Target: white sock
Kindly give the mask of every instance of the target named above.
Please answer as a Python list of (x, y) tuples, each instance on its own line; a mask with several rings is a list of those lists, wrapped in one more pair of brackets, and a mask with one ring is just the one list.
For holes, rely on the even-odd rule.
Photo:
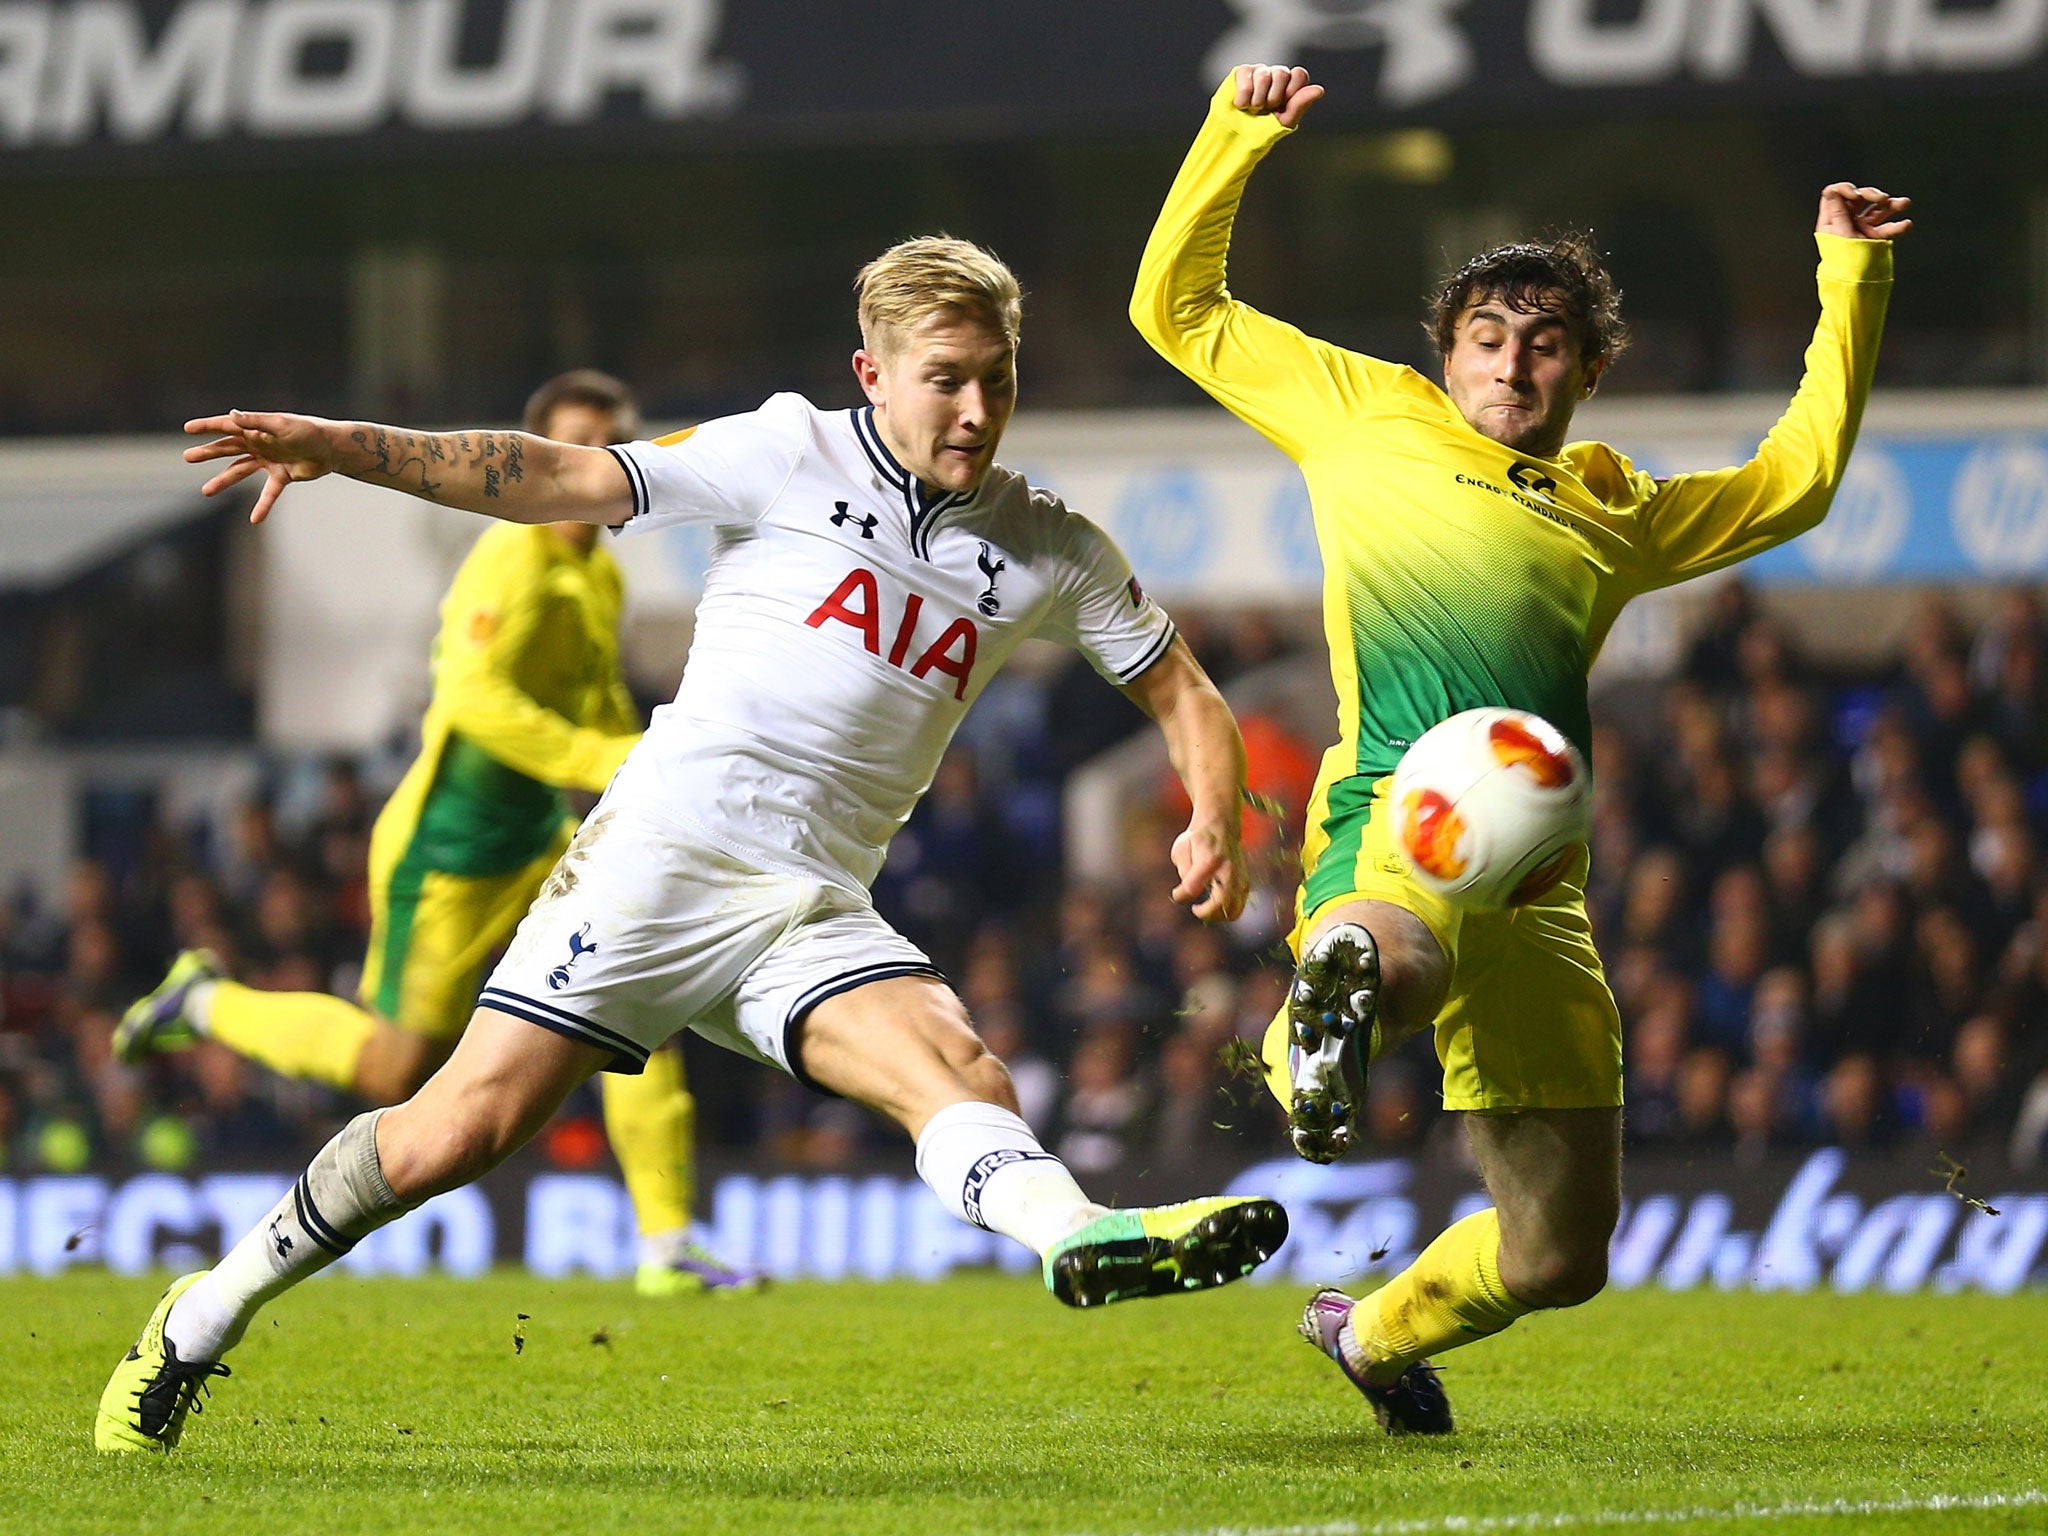
[(1337, 1336), (1337, 1342), (1345, 1363), (1361, 1378), (1366, 1377), (1374, 1363), (1359, 1341), (1353, 1325), (1356, 1306), (1351, 1313), (1347, 1314)]
[(238, 1241), (216, 1266), (181, 1295), (166, 1318), (165, 1331), (182, 1360), (216, 1360), (241, 1340), (251, 1319), (270, 1300), (334, 1262), (340, 1256), (312, 1242), (294, 1239), (291, 1252), (279, 1256), (269, 1218)]
[(219, 981), (202, 981), (195, 984), (186, 991), (181, 1010), (184, 1018), (201, 1036), (210, 1033), (212, 1000), (219, 985)]
[(964, 1220), (1018, 1240), (1040, 1254), (1081, 1225), (1105, 1213), (1107, 1208), (1089, 1201), (1063, 1164), (1043, 1148), (1025, 1121), (1010, 1111), (988, 1103), (969, 1101), (946, 1106), (928, 1121), (916, 1144), (916, 1164), (919, 1174), (952, 1213)]
[[(165, 1333), (183, 1361), (217, 1360), (240, 1341), (254, 1312), (292, 1283), (250, 1285), (248, 1275), (235, 1275), (240, 1266), (230, 1266), (238, 1250), (248, 1242), (247, 1237), (215, 1269), (205, 1274), (177, 1299), (165, 1321)], [(264, 1281), (272, 1278), (266, 1266)], [(238, 1305), (238, 1295), (245, 1305)]]
[(265, 1218), (230, 1249), (218, 1264), (177, 1299), (165, 1321), (165, 1333), (183, 1361), (215, 1361), (241, 1340), (249, 1322), (266, 1302), (332, 1264), (366, 1235), (412, 1208), (393, 1194), (383, 1176), (376, 1148), (376, 1124), (386, 1111), (381, 1109), (356, 1117), (316, 1156), (308, 1169)]
[(639, 1238), (639, 1263), (668, 1266), (678, 1263), (684, 1256), (684, 1251), (690, 1237), (690, 1227), (684, 1226), (657, 1233), (642, 1233)]

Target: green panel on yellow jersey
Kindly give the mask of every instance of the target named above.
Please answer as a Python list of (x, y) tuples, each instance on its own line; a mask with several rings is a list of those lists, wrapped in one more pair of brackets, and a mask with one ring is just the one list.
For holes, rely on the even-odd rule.
[(419, 817), (407, 858), (423, 868), (459, 875), (493, 875), (516, 869), (536, 859), (549, 845), (568, 810), (562, 792), (507, 767), (460, 735), (451, 733)]
[[(1373, 777), (1392, 772), (1408, 745), (1434, 724), (1464, 710), (1495, 705), (1529, 710), (1551, 721), (1585, 752), (1590, 752), (1586, 647), (1600, 579), (1613, 573), (1591, 537), (1563, 524), (1569, 512), (1539, 505), (1539, 495), (1514, 489), (1503, 472), (1516, 469), (1557, 495), (1559, 477), (1471, 433), (1423, 417), (1370, 417), (1352, 428), (1353, 443), (1306, 466), (1333, 597), (1341, 591), (1343, 640), (1354, 658), (1357, 719), (1353, 772)], [(1357, 474), (1392, 461), (1404, 471), (1385, 502), (1337, 489), (1357, 486)], [(1391, 452), (1402, 439), (1417, 442), (1423, 453)], [(1332, 613), (1332, 644), (1340, 615)]]

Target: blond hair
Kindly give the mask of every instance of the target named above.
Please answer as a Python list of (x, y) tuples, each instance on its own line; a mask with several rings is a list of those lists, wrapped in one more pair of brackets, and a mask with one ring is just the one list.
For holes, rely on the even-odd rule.
[(863, 267), (857, 276), (858, 316), (864, 344), (875, 353), (892, 353), (918, 325), (934, 313), (956, 311), (987, 321), (1000, 329), (1013, 349), (1019, 341), (1022, 300), (1020, 285), (1008, 266), (991, 252), (965, 240), (939, 234), (899, 242)]

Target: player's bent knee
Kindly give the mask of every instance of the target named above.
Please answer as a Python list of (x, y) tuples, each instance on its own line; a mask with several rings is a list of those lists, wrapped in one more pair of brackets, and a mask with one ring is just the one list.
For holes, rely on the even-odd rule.
[(1374, 937), (1381, 947), (1383, 983), (1390, 1002), (1402, 1021), (1418, 1027), (1434, 1018), (1449, 991), (1449, 967), (1440, 944), (1420, 920), (1411, 917), (1405, 923), (1383, 923)]
[(378, 1141), (394, 1188), (421, 1199), (475, 1179), (532, 1137), (575, 1086), (612, 1059), (606, 1050), (550, 1032), (488, 1008), (479, 1008), (447, 1061), (412, 1098), (388, 1112)]
[(1605, 1289), (1608, 1276), (1607, 1266), (1604, 1260), (1598, 1263), (1578, 1267), (1563, 1275), (1554, 1288), (1551, 1306), (1555, 1308), (1575, 1307), (1591, 1301)]
[(398, 1197), (413, 1204), (464, 1184), (481, 1172), (478, 1141), (455, 1127), (445, 1127), (429, 1135), (414, 1135), (412, 1125), (402, 1122), (391, 1129), (400, 1133), (380, 1137), (380, 1158), (387, 1183)]
[(503, 1126), (485, 1123), (456, 1128), (449, 1137), (443, 1154), (432, 1169), (430, 1193), (437, 1194), (472, 1182), (491, 1170), (523, 1142), (524, 1136), (509, 1134)]
[(984, 1048), (978, 1058), (965, 1067), (961, 1074), (963, 1081), (976, 1098), (1017, 1113), (1021, 1112), (1013, 1081), (1005, 1063)]
[(944, 984), (922, 977), (885, 980), (826, 1001), (803, 1018), (794, 1046), (804, 1071), (817, 1083), (895, 1119), (914, 1133), (934, 1112), (969, 1098), (1015, 1111), (1018, 1102), (1006, 1066), (989, 1052), (972, 1026), (964, 1004)]
[(1449, 990), (1450, 971), (1443, 949), (1426, 924), (1419, 917), (1392, 903), (1367, 898), (1330, 909), (1316, 926), (1315, 937), (1336, 923), (1356, 923), (1372, 935), (1380, 966), (1383, 1020), (1405, 1033), (1433, 1020)]
[(449, 1057), (453, 1042), (392, 1026), (379, 1030), (372, 1038), (357, 1066), (354, 1092), (373, 1103), (396, 1105), (415, 1095)]
[(379, 1160), (387, 1184), (399, 1199), (415, 1204), (462, 1183), (460, 1172), (465, 1161), (459, 1139), (449, 1134), (449, 1127), (429, 1132), (404, 1112), (411, 1106), (402, 1104), (386, 1114), (378, 1139)]
[(397, 1097), (409, 1097), (420, 1089), (448, 1059), (453, 1043), (422, 1036), (410, 1036), (413, 1047), (394, 1064), (398, 1088)]
[(1380, 941), (1384, 956), (1398, 979), (1418, 991), (1443, 991), (1448, 981), (1448, 966), (1441, 947), (1419, 918), (1400, 925), (1382, 924), (1387, 934)]
[(501, 1105), (491, 1104), (472, 1094), (459, 1101), (454, 1113), (423, 1114), (413, 1099), (391, 1111), (378, 1145), (386, 1179), (399, 1197), (416, 1202), (467, 1184), (489, 1171), (526, 1140), (530, 1131)]
[(1605, 1288), (1608, 1277), (1608, 1254), (1604, 1243), (1597, 1248), (1560, 1248), (1529, 1256), (1519, 1256), (1511, 1266), (1504, 1255), (1501, 1269), (1503, 1283), (1516, 1299), (1528, 1305), (1545, 1310), (1579, 1306), (1593, 1299)]
[(972, 1025), (964, 1004), (949, 991), (932, 999), (932, 1010), (925, 1023), (925, 1038), (935, 1047), (942, 1061), (975, 1098), (1017, 1112), (1018, 1102), (1010, 1073), (1002, 1060), (990, 1052)]
[(963, 1077), (987, 1071), (1006, 1071), (999, 1059), (993, 1057), (979, 1037), (968, 1025), (963, 1014), (961, 1019), (925, 1036), (946, 1066)]

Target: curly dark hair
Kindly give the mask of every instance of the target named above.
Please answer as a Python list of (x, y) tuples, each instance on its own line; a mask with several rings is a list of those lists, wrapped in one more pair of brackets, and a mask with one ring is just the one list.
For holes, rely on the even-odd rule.
[(1474, 256), (1452, 274), (1430, 300), (1425, 326), (1441, 355), (1449, 356), (1458, 318), (1472, 304), (1492, 299), (1519, 313), (1556, 312), (1566, 319), (1578, 343), (1582, 361), (1617, 359), (1629, 343), (1629, 330), (1620, 315), (1620, 294), (1588, 232), (1570, 231), (1538, 240), (1501, 246)]
[(583, 406), (615, 417), (624, 442), (637, 437), (641, 426), (640, 407), (634, 391), (623, 381), (594, 369), (576, 369), (549, 379), (531, 394), (523, 414), (524, 431), (543, 436), (555, 409), (566, 404)]

